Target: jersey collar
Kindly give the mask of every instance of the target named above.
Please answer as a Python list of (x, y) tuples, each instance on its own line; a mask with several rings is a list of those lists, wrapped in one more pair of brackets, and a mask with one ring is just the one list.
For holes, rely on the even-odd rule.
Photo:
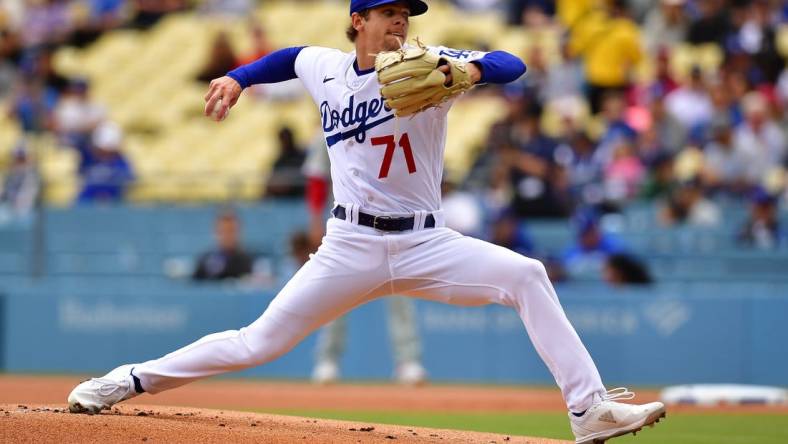
[(354, 59), (353, 63), (353, 67), (355, 72), (357, 76), (361, 77), (362, 76), (367, 75), (375, 71), (375, 68), (373, 67), (366, 70), (360, 70), (358, 64), (357, 59)]

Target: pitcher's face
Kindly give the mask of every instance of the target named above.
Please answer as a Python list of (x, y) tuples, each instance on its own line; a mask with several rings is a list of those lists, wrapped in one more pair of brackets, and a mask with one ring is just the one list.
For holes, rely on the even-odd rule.
[(409, 27), (410, 10), (405, 1), (385, 5), (371, 9), (367, 19), (360, 18), (359, 39), (363, 39), (369, 48), (373, 48), (377, 51), (391, 51), (399, 49), (407, 39)]

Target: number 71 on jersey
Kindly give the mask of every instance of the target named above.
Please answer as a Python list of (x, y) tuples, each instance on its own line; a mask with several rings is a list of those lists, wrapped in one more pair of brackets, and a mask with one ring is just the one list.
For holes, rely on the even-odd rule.
[[(380, 179), (388, 177), (388, 175), (396, 146), (394, 135), (386, 135), (388, 136), (374, 137), (370, 140), (373, 146), (381, 146), (385, 145), (385, 151), (378, 178)], [(405, 158), (409, 174), (412, 174), (416, 172), (416, 167), (408, 134), (404, 133), (400, 138), (398, 145), (402, 148)]]

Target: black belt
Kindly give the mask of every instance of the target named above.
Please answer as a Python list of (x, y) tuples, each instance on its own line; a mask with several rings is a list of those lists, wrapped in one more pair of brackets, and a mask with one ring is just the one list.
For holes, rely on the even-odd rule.
[[(402, 217), (376, 216), (364, 213), (359, 211), (357, 224), (374, 228), (382, 231), (397, 232), (413, 230), (415, 222), (415, 217)], [(332, 211), (332, 215), (338, 219), (347, 220), (347, 215), (346, 209), (338, 204)], [(435, 219), (432, 214), (428, 214), (425, 219), (424, 228), (435, 228)]]

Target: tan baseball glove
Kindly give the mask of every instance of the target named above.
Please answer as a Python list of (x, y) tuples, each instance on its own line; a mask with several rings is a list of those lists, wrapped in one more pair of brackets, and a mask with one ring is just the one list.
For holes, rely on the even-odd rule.
[[(430, 53), (417, 38), (415, 47), (404, 47), (396, 51), (381, 52), (376, 56), (375, 67), (381, 89), (381, 94), (387, 106), (393, 109), (396, 115), (400, 117), (412, 115), (432, 107), (436, 107), (448, 100), (471, 89), (473, 85), (465, 63)], [(450, 85), (445, 85), (447, 76), (437, 68), (444, 65), (450, 66), (452, 80)]]

